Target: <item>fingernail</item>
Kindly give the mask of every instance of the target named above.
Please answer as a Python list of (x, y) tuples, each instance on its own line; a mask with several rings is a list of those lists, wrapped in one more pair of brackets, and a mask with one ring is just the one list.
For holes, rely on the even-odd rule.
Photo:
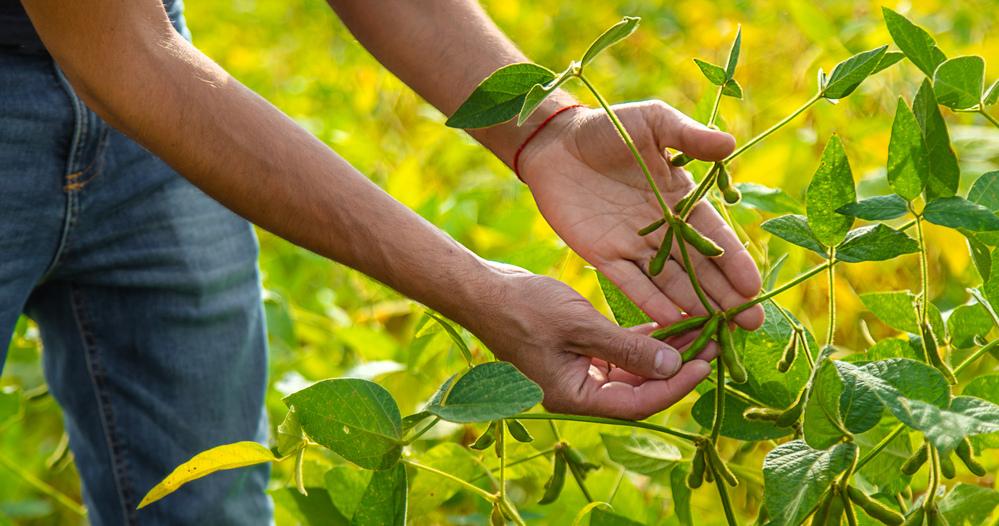
[(656, 355), (654, 365), (657, 372), (666, 377), (671, 377), (678, 371), (681, 365), (681, 356), (675, 349), (667, 347), (659, 350)]

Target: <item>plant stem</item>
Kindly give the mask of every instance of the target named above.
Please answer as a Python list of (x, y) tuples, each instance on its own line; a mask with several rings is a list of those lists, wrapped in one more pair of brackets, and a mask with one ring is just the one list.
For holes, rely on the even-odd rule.
[(626, 470), (622, 468), (619, 473), (612, 490), (606, 502), (611, 505), (618, 492), (625, 476)]
[[(826, 342), (826, 347), (832, 346), (834, 341), (836, 315), (835, 292), (835, 272), (834, 265), (830, 264), (828, 268), (828, 324)], [(835, 262), (835, 248), (831, 247), (828, 253), (830, 262)]]
[(569, 463), (569, 470), (581, 492), (588, 503), (592, 503), (594, 501), (588, 489), (585, 484), (584, 475), (578, 470), (580, 469), (575, 463)]
[(5, 456), (0, 455), (0, 465), (4, 466), (37, 490), (61, 504), (76, 514), (82, 517), (86, 517), (87, 513), (86, 508), (52, 486), (39, 479), (32, 474), (26, 471)]
[(719, 496), (723, 507), (727, 522), (729, 526), (738, 526), (727, 491), (725, 480), (720, 475), (711, 462), (707, 462), (706, 468), (711, 470), (713, 478), (718, 489)]
[(703, 439), (697, 435), (642, 421), (634, 421), (602, 417), (579, 415), (552, 413), (521, 413), (509, 418), (521, 420), (558, 420), (584, 422), (601, 424), (622, 426), (646, 429), (681, 438), (692, 442), (696, 442)]
[(748, 141), (726, 158), (723, 162), (728, 163), (765, 138), (780, 129), (806, 110), (816, 102), (822, 98), (820, 93), (818, 93), (789, 115), (766, 130)]
[(939, 455), (937, 449), (931, 445), (928, 445), (931, 465), (929, 482), (923, 506), (927, 511), (931, 508), (935, 499), (941, 476)]
[(860, 458), (855, 467), (854, 471), (858, 471), (867, 463), (883, 451), (886, 446), (906, 428), (905, 424), (900, 424), (895, 428), (862, 457)]
[(689, 255), (686, 241), (680, 236), (678, 236), (677, 243), (682, 257), (683, 265), (688, 276), (691, 284), (696, 294), (705, 310), (709, 315), (713, 314), (714, 309), (703, 290), (698, 280)]
[(674, 215), (662, 195), (649, 169), (637, 148), (633, 140), (615, 113), (607, 102), (591, 83), (580, 72), (577, 76), (594, 96), (607, 115), (611, 122), (639, 165), (663, 212), (664, 216), (671, 225), (674, 219)]
[(925, 324), (927, 320), (929, 297), (928, 288), (929, 283), (928, 276), (928, 263), (924, 236), (921, 217), (917, 215), (916, 219), (917, 241), (919, 246), (920, 262), (921, 296), (919, 316), (921, 325)]
[(712, 127), (715, 123), (719, 110), (724, 88), (725, 82), (722, 85), (718, 87), (716, 96), (710, 116), (707, 125), (708, 127)]
[(979, 113), (992, 123), (992, 124), (998, 128), (999, 128), (999, 120), (998, 120), (994, 117), (993, 117), (984, 110), (984, 108), (980, 108)]
[[(731, 387), (726, 383), (724, 388), (726, 394), (731, 395), (753, 405), (763, 407), (768, 405), (743, 392)], [(713, 377), (709, 376), (704, 379), (717, 385), (717, 380)]]
[(999, 344), (999, 340), (995, 340), (975, 351), (974, 353), (959, 364), (953, 369), (953, 373), (957, 374), (980, 357), (985, 354), (995, 349)]
[[(724, 361), (719, 359), (716, 363), (717, 380), (716, 383), (717, 387), (715, 391), (715, 408), (711, 431), (711, 437), (712, 447), (717, 443), (724, 417), (725, 402), (725, 393), (724, 389), (726, 385)], [(723, 319), (721, 323), (728, 323)], [(721, 484), (724, 482), (720, 481), (717, 483)], [(729, 351), (734, 353), (734, 350)]]
[(506, 424), (504, 419), (497, 421), (498, 432), (496, 437), (497, 443), (497, 452), (499, 459), (499, 482), (498, 495), (501, 500), (505, 498), (506, 492), (505, 482), (506, 458), (506, 443), (505, 439), (506, 433)]
[(428, 425), (403, 442), (406, 444), (410, 444), (414, 442), (428, 431), (433, 427), (440, 421), (440, 417), (434, 417)]
[(708, 173), (698, 184), (698, 185), (691, 194), (691, 198), (685, 201), (683, 207), (678, 212), (679, 217), (685, 220), (695, 207), (708, 192), (711, 186), (714, 185), (717, 178), (717, 174), (720, 169), (721, 164), (715, 163), (712, 168)]
[(486, 491), (454, 475), (423, 464), (410, 459), (402, 459), (401, 462), (415, 468), (429, 472), (448, 479), (462, 486), (466, 489), (475, 493), (488, 502), (496, 502), (497, 496)]
[[(506, 467), (509, 468), (520, 464), (525, 463), (540, 457), (545, 456), (554, 452), (555, 448), (553, 447), (538, 452), (528, 456), (506, 464)], [(484, 473), (470, 479), (470, 483), (488, 476)], [(499, 467), (489, 469), (489, 471), (498, 471)]]
[(794, 287), (837, 263), (837, 261), (827, 261), (797, 276), (788, 282), (761, 295), (745, 303), (729, 309), (725, 311), (726, 317), (730, 318), (756, 305), (774, 297)]

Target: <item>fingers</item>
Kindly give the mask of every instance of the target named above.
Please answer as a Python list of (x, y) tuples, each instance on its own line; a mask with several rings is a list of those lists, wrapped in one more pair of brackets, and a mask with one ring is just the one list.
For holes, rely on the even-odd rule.
[(711, 367), (706, 361), (694, 360), (684, 365), (673, 377), (665, 380), (647, 380), (637, 385), (624, 381), (616, 381), (600, 377), (603, 375), (590, 376), (579, 391), (575, 411), (593, 415), (629, 419), (643, 419), (661, 411), (679, 401), (710, 373)]
[(643, 334), (608, 323), (601, 330), (599, 338), (594, 344), (583, 350), (587, 355), (613, 364), (635, 375), (647, 378), (668, 378), (676, 374), (682, 364), (679, 352), (672, 346)]
[(713, 240), (726, 251), (722, 256), (711, 260), (725, 275), (734, 288), (743, 296), (752, 297), (759, 293), (762, 285), (761, 276), (751, 256), (736, 235), (714, 208), (708, 204), (701, 202), (694, 208), (688, 220), (696, 229)]
[(733, 152), (735, 145), (735, 138), (727, 133), (711, 129), (690, 118), (662, 101), (651, 101), (652, 128), (655, 132), (656, 140), (660, 151), (668, 147), (679, 150), (692, 157), (708, 161), (717, 161), (723, 159)]

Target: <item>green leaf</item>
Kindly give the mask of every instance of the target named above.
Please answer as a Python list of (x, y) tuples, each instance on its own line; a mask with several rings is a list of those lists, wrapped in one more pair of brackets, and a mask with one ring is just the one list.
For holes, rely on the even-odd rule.
[[(421, 470), (416, 472), (410, 483), (409, 500), (409, 514), (414, 517), (422, 517), (433, 512), (463, 488), (455, 482), (428, 471)], [(453, 475), (464, 480), (473, 480), (479, 477), (486, 481), (485, 471), (480, 463), (467, 449), (456, 443), (444, 442), (419, 455), (419, 463)]]
[(591, 512), (590, 526), (642, 526), (642, 523), (633, 520), (602, 508), (596, 508)]
[(508, 121), (517, 115), (523, 106), (527, 94), (536, 84), (546, 84), (555, 79), (555, 73), (541, 66), (530, 63), (518, 63), (502, 67), (483, 80), (464, 102), (446, 122), (448, 127), (469, 129), (488, 127)]
[(284, 419), (277, 429), (277, 451), (279, 455), (285, 456), (302, 447), (305, 442), (305, 437), (300, 424), (297, 419), (293, 411), (289, 410)]
[(402, 453), (402, 428), (400, 412), (393, 398), (384, 388), (372, 382), (359, 379), (343, 378), (324, 380), (284, 398), (285, 403), (293, 409), (303, 429), (314, 441), (361, 467), (368, 469), (387, 469), (396, 464)]
[(672, 468), (678, 462), (683, 458), (678, 448), (660, 438), (644, 434), (622, 435), (617, 435), (601, 433), (600, 435), (609, 457), (614, 462), (633, 472), (645, 475), (653, 475)]
[(986, 91), (983, 98), (984, 105), (987, 107), (996, 104), (999, 100), (999, 79), (997, 79)]
[(869, 76), (877, 69), (887, 50), (887, 45), (860, 53), (840, 63), (833, 69), (826, 82), (825, 87), (822, 92), (824, 98), (836, 100), (848, 96)]
[(188, 461), (180, 465), (147, 493), (138, 505), (138, 510), (161, 499), (177, 490), (187, 483), (219, 471), (239, 468), (278, 460), (268, 448), (258, 443), (250, 441), (244, 441), (215, 447), (197, 454)]
[(976, 268), (984, 282), (988, 282), (991, 271), (991, 255), (989, 247), (977, 236), (971, 233), (963, 232), (965, 236)]
[(351, 521), (351, 526), (402, 526), (406, 525), (407, 505), (407, 477), (405, 466), (400, 463), (393, 468), (374, 472)]
[(833, 481), (854, 463), (857, 455), (857, 446), (852, 443), (840, 443), (826, 450), (817, 450), (810, 447), (802, 440), (795, 440), (776, 447), (765, 456), (763, 469), (764, 477), (764, 501), (770, 517), (774, 524), (801, 524), (805, 518), (818, 503), (821, 496)]
[(927, 221), (939, 225), (954, 228), (961, 228), (973, 231), (988, 231), (999, 230), (999, 217), (986, 207), (958, 196), (939, 198), (929, 202), (923, 211), (923, 215)]
[(521, 373), (515, 366), (507, 362), (491, 362), (475, 366), (459, 377), (444, 384), (428, 405), (427, 410), (445, 420), (458, 423), (486, 422), (513, 416), (530, 408), (541, 402), (543, 394), (540, 387)]
[(726, 73), (724, 69), (719, 66), (698, 59), (694, 59), (694, 61), (706, 78), (713, 84), (717, 86), (722, 86), (727, 80)]
[(986, 308), (976, 302), (975, 304), (958, 306), (953, 310), (947, 320), (948, 331), (951, 337), (950, 344), (960, 350), (975, 346), (974, 337), (979, 336), (985, 337), (993, 326), (993, 321)]
[(907, 201), (898, 195), (893, 194), (889, 195), (878, 196), (866, 199), (840, 207), (836, 212), (845, 215), (871, 221), (895, 219), (904, 215), (908, 212)]
[[(747, 441), (771, 440), (792, 434), (793, 429), (779, 427), (772, 422), (744, 419), (743, 412), (750, 407), (749, 403), (726, 392), (725, 399), (725, 406), (721, 430), (721, 436)], [(691, 415), (702, 427), (711, 428), (713, 420), (716, 389), (710, 389), (702, 394), (691, 409)]]
[(955, 195), (958, 188), (960, 177), (960, 170), (956, 156), (951, 146), (949, 133), (929, 80), (924, 79), (913, 101), (913, 113), (921, 128), (927, 149), (929, 169), (929, 176), (926, 182), (925, 190), (928, 199), (951, 196)]
[(271, 496), (277, 509), (293, 517), (301, 524), (320, 524), (332, 526), (345, 526), (350, 524), (349, 516), (345, 516), (334, 506), (330, 495), (326, 489), (319, 487), (306, 487), (307, 495), (302, 494), (294, 487), (285, 487), (268, 491)]
[(741, 205), (776, 214), (801, 213), (803, 208), (799, 202), (781, 189), (768, 187), (760, 184), (750, 183), (737, 183), (736, 186), (742, 195)]
[[(995, 404), (999, 404), (999, 375), (995, 374), (979, 376), (971, 380), (963, 389), (962, 394), (966, 396), (971, 396), (979, 398)], [(978, 436), (971, 437), (971, 440), (978, 449), (992, 448), (999, 448), (999, 433), (991, 433)]]
[(673, 502), (674, 512), (681, 526), (693, 526), (693, 522), (690, 501), (692, 497), (691, 489), (687, 486), (686, 481), (689, 472), (686, 463), (676, 464), (670, 473), (670, 481), (671, 495)]
[(915, 360), (922, 360), (923, 352), (921, 345), (918, 340), (908, 341), (896, 338), (881, 339), (866, 351), (867, 358), (872, 361), (882, 360), (892, 358), (907, 358)]
[(761, 227), (766, 231), (793, 244), (813, 251), (825, 257), (827, 256), (822, 246), (809, 226), (807, 220), (804, 216), (793, 214), (795, 215), (786, 215), (771, 219), (762, 223)]
[(909, 201), (915, 199), (923, 190), (929, 178), (929, 162), (927, 149), (920, 126), (916, 118), (903, 99), (899, 96), (895, 117), (893, 122), (889, 146), (887, 172), (889, 183), (897, 194)]
[[(915, 334), (920, 334), (918, 319), (916, 312), (916, 296), (908, 291), (888, 291), (884, 292), (873, 292), (860, 294), (861, 300), (867, 309), (874, 313), (882, 322), (897, 330)], [(930, 302), (929, 315), (929, 320), (934, 333), (942, 341), (946, 340), (944, 331), (942, 317), (937, 307)]]
[[(808, 362), (803, 355), (806, 349), (801, 348), (797, 359), (786, 373), (779, 372), (776, 367), (783, 351), (793, 332), (793, 328), (779, 308), (772, 300), (762, 304), (765, 316), (763, 325), (755, 331), (749, 331), (739, 328), (734, 333), (735, 346), (748, 373), (748, 381), (743, 384), (737, 384), (732, 387), (750, 395), (770, 407), (779, 408), (789, 407), (796, 399), (808, 380), (810, 373)], [(818, 347), (812, 335), (806, 328), (803, 332), (810, 354), (814, 355)], [(797, 324), (801, 324), (791, 313), (785, 312)]]
[(884, 70), (905, 58), (904, 52), (887, 51), (882, 57), (877, 66), (871, 74), (872, 75), (876, 74)]
[(985, 62), (980, 56), (963, 56), (947, 60), (938, 66), (933, 76), (933, 86), (937, 100), (940, 104), (952, 109), (966, 109), (980, 104), (983, 98)]
[(517, 114), (517, 126), (523, 125), (544, 101), (550, 95), (568, 80), (574, 76), (573, 71), (578, 67), (578, 63), (572, 63), (569, 67), (552, 80), (546, 83), (539, 82), (530, 88), (523, 100), (522, 106)]
[(596, 272), (600, 287), (606, 301), (615, 319), (620, 326), (625, 327), (630, 327), (647, 323), (652, 321), (650, 317), (646, 314), (636, 305), (615, 285), (605, 276), (601, 272)]
[(472, 353), (462, 337), (454, 326), (442, 317), (428, 310), (426, 314), (444, 329), (451, 340), (458, 348), (466, 362), (471, 365), (473, 361)]
[(923, 29), (912, 23), (903, 16), (888, 8), (882, 7), (883, 14), (888, 30), (897, 46), (902, 50), (909, 59), (915, 65), (928, 77), (932, 77), (938, 65), (946, 60), (946, 55), (937, 47), (933, 38)]
[(581, 66), (585, 67), (588, 64), (598, 55), (607, 48), (617, 43), (631, 35), (637, 28), (641, 18), (626, 16), (620, 21), (608, 29), (602, 34), (592, 43), (584, 54), (580, 62)]
[(879, 261), (891, 259), (906, 254), (919, 252), (918, 242), (902, 232), (881, 224), (863, 227), (850, 231), (844, 241), (837, 249), (836, 258), (841, 261), (848, 262)]
[(855, 201), (856, 196), (852, 174), (848, 159), (838, 136), (833, 135), (825, 147), (819, 166), (806, 191), (806, 212), (808, 224), (817, 240), (826, 247), (837, 246), (845, 237), (855, 219), (837, 213), (836, 210)]
[(741, 86), (735, 79), (731, 79), (727, 81), (722, 89), (722, 94), (726, 96), (732, 97), (738, 99), (742, 99), (743, 93)]
[(958, 483), (939, 503), (939, 510), (950, 526), (976, 526), (985, 524), (999, 503), (999, 493), (990, 488), (964, 483)]
[(370, 482), (373, 472), (368, 470), (359, 469), (350, 465), (339, 465), (332, 468), (325, 473), (324, 478), (325, 485), (328, 492), (328, 497), (332, 503), (342, 515), (349, 518), (354, 515)]
[(732, 80), (739, 60), (741, 49), (741, 24), (737, 30), (736, 36), (734, 40), (727, 59), (725, 71), (727, 80)]
[(999, 212), (999, 171), (991, 171), (980, 176), (973, 185), (968, 194), (968, 200), (981, 205), (993, 212)]
[[(913, 451), (908, 433), (903, 432), (888, 442), (882, 451), (870, 459), (858, 472), (865, 480), (878, 487), (881, 493), (891, 494), (901, 492), (909, 483), (909, 478), (901, 475), (900, 470), (902, 466), (911, 455)], [(862, 451), (870, 451), (893, 431), (897, 423), (886, 418), (879, 425), (864, 433), (855, 436), (855, 441), (860, 447)]]
[(814, 448), (824, 449), (838, 442), (844, 437), (870, 430), (879, 422), (882, 412), (882, 405), (878, 398), (867, 390), (857, 389), (852, 379), (842, 379), (832, 361), (826, 361), (821, 365), (813, 383), (812, 390), (806, 404), (804, 414), (804, 437), (807, 443)]

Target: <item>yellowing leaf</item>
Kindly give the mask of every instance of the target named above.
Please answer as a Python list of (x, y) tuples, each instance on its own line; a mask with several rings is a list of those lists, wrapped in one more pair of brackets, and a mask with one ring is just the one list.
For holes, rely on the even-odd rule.
[(256, 442), (248, 441), (234, 443), (218, 446), (200, 453), (178, 467), (158, 484), (151, 489), (138, 505), (138, 510), (159, 500), (180, 488), (184, 484), (222, 470), (234, 469), (278, 460), (268, 448)]

